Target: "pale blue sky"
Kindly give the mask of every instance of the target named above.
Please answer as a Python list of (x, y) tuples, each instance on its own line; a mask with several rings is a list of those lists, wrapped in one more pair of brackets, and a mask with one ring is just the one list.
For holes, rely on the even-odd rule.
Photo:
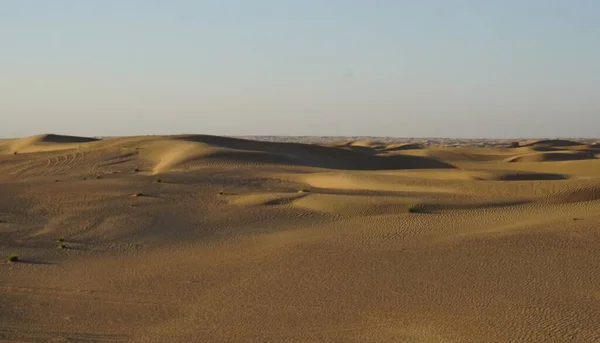
[(198, 133), (234, 135), (347, 135), (477, 137), (600, 137), (600, 0), (505, 0), (421, 0), (311, 0), (295, 1), (273, 0), (178, 0), (0, 0), (0, 136), (23, 136), (47, 132), (83, 135), (112, 135)]

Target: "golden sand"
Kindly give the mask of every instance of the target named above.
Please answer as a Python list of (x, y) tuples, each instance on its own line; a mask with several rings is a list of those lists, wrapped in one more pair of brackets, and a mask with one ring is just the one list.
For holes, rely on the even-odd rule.
[(203, 135), (130, 137), (99, 140), (80, 137), (47, 135), (0, 141), (0, 252), (4, 261), (11, 252), (19, 254), (19, 262), (0, 262), (0, 340), (14, 341), (233, 342), (595, 342), (600, 338), (600, 146), (557, 140), (522, 143), (512, 148), (424, 147), (418, 144), (386, 144), (368, 141), (323, 144), (273, 143)]

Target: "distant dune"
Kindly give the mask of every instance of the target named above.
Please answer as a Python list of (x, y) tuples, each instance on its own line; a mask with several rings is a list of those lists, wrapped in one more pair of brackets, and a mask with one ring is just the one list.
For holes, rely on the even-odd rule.
[(73, 341), (88, 342), (595, 342), (600, 336), (600, 233), (600, 146), (592, 140), (397, 140), (373, 137), (319, 139), (310, 144), (280, 137), (265, 137), (261, 140), (203, 135), (116, 137), (102, 139), (53, 135), (0, 140), (0, 340), (19, 342)]
[(528, 141), (522, 142), (521, 146), (536, 146), (557, 147), (567, 147), (581, 145), (581, 143), (573, 141), (568, 140), (564, 140), (556, 139), (554, 140), (546, 140)]
[(595, 155), (590, 153), (585, 152), (573, 151), (556, 151), (554, 152), (539, 152), (520, 155), (511, 157), (505, 160), (507, 162), (536, 162), (559, 161), (570, 161), (575, 160), (596, 159)]
[(84, 137), (68, 136), (49, 134), (39, 135), (26, 138), (0, 141), (0, 154), (11, 154), (22, 152), (26, 153), (39, 152), (72, 148), (74, 144), (81, 143), (85, 143), (97, 141), (97, 139)]
[(424, 145), (417, 143), (392, 143), (394, 144), (389, 144), (385, 146), (385, 150), (390, 151), (405, 150), (409, 150), (422, 149)]

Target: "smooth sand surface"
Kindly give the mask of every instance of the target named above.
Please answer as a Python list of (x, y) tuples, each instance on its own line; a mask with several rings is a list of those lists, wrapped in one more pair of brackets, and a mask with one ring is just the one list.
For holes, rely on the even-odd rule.
[[(389, 144), (372, 141), (348, 142), (316, 145), (267, 142), (199, 135), (155, 136), (96, 139), (46, 135), (0, 141), (0, 340), (19, 342), (428, 342), (596, 342), (600, 336), (600, 146), (559, 140), (519, 143), (510, 148), (430, 147), (407, 143)], [(19, 262), (4, 262), (9, 253), (18, 253)], [(56, 237), (64, 237), (63, 249)]]

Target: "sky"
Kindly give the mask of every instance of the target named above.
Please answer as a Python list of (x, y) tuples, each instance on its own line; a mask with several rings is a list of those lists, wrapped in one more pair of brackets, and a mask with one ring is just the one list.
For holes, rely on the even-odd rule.
[(600, 137), (600, 0), (421, 0), (292, 0), (113, 0), (91, 1), (69, 0), (0, 0), (0, 137), (19, 137), (45, 133), (98, 136), (189, 133), (227, 135), (299, 135), (495, 138)]

